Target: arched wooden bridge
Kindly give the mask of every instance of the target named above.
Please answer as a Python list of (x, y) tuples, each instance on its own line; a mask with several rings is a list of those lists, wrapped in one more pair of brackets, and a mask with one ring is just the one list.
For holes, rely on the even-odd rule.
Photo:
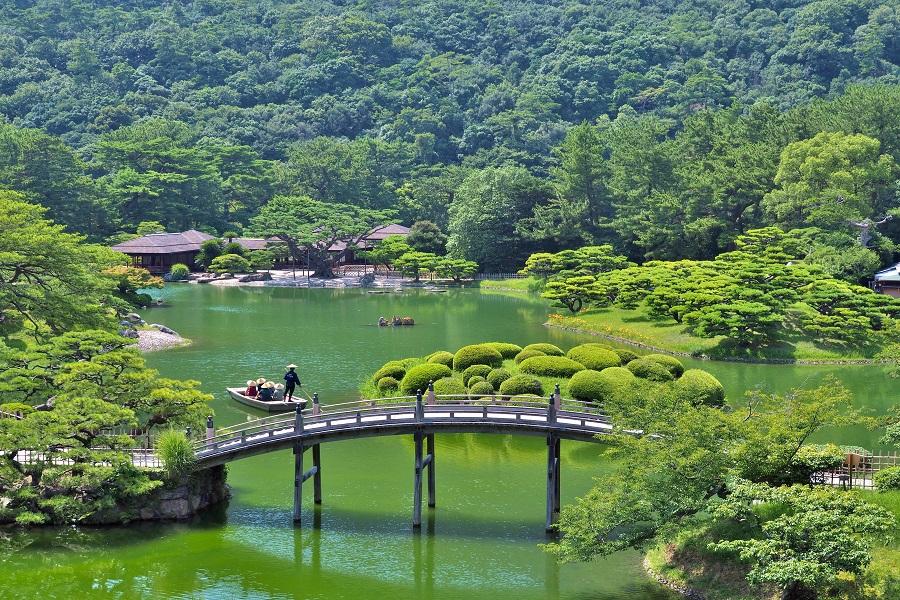
[[(390, 435), (413, 435), (415, 450), (413, 527), (421, 526), (422, 472), (427, 469), (428, 506), (435, 507), (435, 469), (434, 436), (440, 432), (467, 432), (528, 434), (546, 436), (548, 448), (547, 473), (547, 529), (553, 526), (560, 511), (560, 440), (567, 439), (594, 442), (599, 441), (597, 435), (611, 432), (612, 426), (598, 408), (589, 403), (561, 398), (558, 391), (547, 401), (535, 397), (497, 396), (474, 398), (463, 395), (436, 396), (432, 390), (422, 395), (321, 405), (315, 395), (311, 407), (291, 414), (265, 417), (216, 431), (209, 421), (205, 439), (195, 442), (197, 468), (204, 469), (249, 456), (287, 448), (293, 448), (295, 460), (294, 521), (301, 520), (302, 484), (309, 478), (314, 478), (314, 500), (321, 504), (321, 465), (320, 444), (343, 439)], [(304, 471), (304, 453), (312, 449), (312, 468)]]

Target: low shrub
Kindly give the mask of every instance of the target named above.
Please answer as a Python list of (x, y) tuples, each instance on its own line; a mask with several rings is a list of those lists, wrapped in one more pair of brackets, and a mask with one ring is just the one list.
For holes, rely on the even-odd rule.
[(466, 387), (470, 388), (474, 385), (478, 383), (486, 381), (485, 377), (478, 375), (474, 375), (470, 377), (466, 383)]
[(563, 377), (567, 378), (584, 369), (583, 365), (569, 358), (561, 356), (544, 356), (530, 358), (520, 363), (520, 370), (524, 373), (543, 376), (554, 377)]
[(410, 368), (400, 382), (400, 391), (407, 395), (411, 395), (420, 390), (424, 393), (427, 389), (429, 383), (452, 375), (451, 369), (445, 365), (434, 363), (425, 363)]
[(466, 388), (461, 379), (457, 377), (444, 377), (434, 382), (434, 391), (436, 395), (465, 395), (467, 392)]
[(470, 386), (469, 391), (470, 396), (474, 398), (479, 398), (494, 395), (494, 389), (492, 385), (486, 381), (482, 381)]
[(220, 273), (246, 273), (251, 271), (251, 266), (248, 260), (237, 254), (224, 254), (213, 259), (208, 268), (211, 272)]
[(627, 369), (637, 376), (651, 381), (662, 382), (672, 381), (673, 377), (667, 369), (658, 363), (650, 360), (640, 358), (631, 361), (626, 365)]
[(486, 379), (495, 389), (499, 389), (502, 383), (511, 377), (511, 373), (507, 370), (503, 368), (493, 369), (486, 377)]
[(522, 347), (515, 344), (503, 342), (491, 342), (483, 344), (498, 351), (504, 359), (513, 359), (518, 353), (522, 351)]
[(499, 351), (489, 346), (482, 344), (478, 344), (461, 347), (454, 356), (453, 365), (453, 369), (457, 371), (463, 371), (470, 366), (478, 364), (494, 367), (502, 366), (503, 358)]
[(877, 471), (874, 476), (874, 483), (877, 490), (881, 492), (900, 490), (900, 466), (893, 466)]
[(543, 387), (540, 381), (533, 377), (523, 374), (519, 374), (511, 377), (503, 382), (499, 389), (501, 395), (532, 395), (543, 396)]
[(640, 358), (638, 354), (628, 349), (613, 348), (612, 350), (620, 357), (621, 364), (625, 365), (629, 362), (638, 358)]
[(390, 361), (385, 364), (375, 372), (372, 378), (376, 382), (386, 377), (391, 377), (399, 381), (405, 376), (407, 368), (399, 361)]
[(778, 473), (778, 477), (769, 483), (777, 485), (801, 484), (808, 485), (813, 474), (818, 472), (835, 470), (845, 461), (845, 455), (839, 446), (832, 444), (825, 445), (805, 445), (800, 447), (782, 473)]
[(492, 371), (492, 367), (488, 365), (478, 364), (477, 365), (473, 365), (465, 369), (462, 373), (462, 377), (464, 384), (468, 386), (470, 378), (474, 376), (480, 376), (486, 379), (487, 375)]
[(628, 369), (621, 367), (609, 367), (602, 371), (590, 370), (581, 371), (572, 376), (568, 386), (570, 395), (579, 400), (601, 402), (612, 400), (617, 396), (625, 392), (636, 378)]
[(433, 353), (426, 357), (426, 362), (431, 363), (442, 364), (452, 368), (454, 354), (446, 351), (439, 351), (434, 353)]
[(661, 354), (647, 354), (641, 358), (643, 358), (657, 363), (665, 367), (674, 378), (678, 378), (685, 372), (685, 368), (682, 362), (678, 359), (672, 356)]
[(193, 446), (184, 433), (178, 430), (170, 429), (161, 433), (156, 441), (156, 451), (163, 464), (165, 470), (171, 478), (177, 478), (188, 474), (193, 468), (195, 457)]
[(530, 349), (531, 350), (525, 349), (527, 350), (523, 350), (514, 357), (515, 363), (519, 364), (523, 361), (533, 357), (540, 356), (546, 356), (545, 353), (538, 350)]
[(565, 352), (557, 346), (549, 343), (533, 343), (535, 344), (530, 344), (524, 347), (523, 350), (536, 350), (550, 356), (564, 356)]
[(391, 391), (396, 391), (399, 387), (399, 382), (395, 377), (386, 376), (377, 380), (377, 384), (376, 385), (378, 390), (383, 393)]
[(724, 406), (725, 400), (725, 390), (721, 382), (708, 372), (698, 369), (688, 369), (673, 385), (676, 396), (682, 401), (689, 402), (695, 406), (704, 405), (716, 407)]
[(180, 263), (176, 263), (171, 266), (168, 276), (169, 281), (182, 281), (188, 278), (190, 274), (190, 270), (188, 266), (184, 264)]
[(570, 349), (566, 356), (571, 359), (582, 365), (587, 369), (599, 371), (607, 368), (621, 365), (621, 361), (618, 355), (611, 350), (594, 344), (583, 344)]

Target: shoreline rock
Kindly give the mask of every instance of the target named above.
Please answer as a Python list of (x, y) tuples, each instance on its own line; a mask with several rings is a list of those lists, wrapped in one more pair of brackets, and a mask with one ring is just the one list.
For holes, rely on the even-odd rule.
[(142, 352), (151, 352), (188, 345), (192, 342), (170, 329), (161, 325), (160, 328), (137, 330), (138, 337), (136, 347)]
[(704, 595), (695, 589), (679, 584), (670, 580), (653, 570), (646, 555), (642, 562), (643, 569), (649, 576), (661, 585), (674, 592), (679, 594), (688, 600), (706, 600)]

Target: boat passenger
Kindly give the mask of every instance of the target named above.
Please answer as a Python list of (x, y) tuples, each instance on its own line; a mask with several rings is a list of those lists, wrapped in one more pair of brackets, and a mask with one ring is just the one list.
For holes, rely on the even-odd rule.
[(245, 396), (251, 397), (256, 397), (257, 393), (257, 385), (255, 380), (247, 380), (247, 387), (244, 393)]
[(266, 379), (262, 377), (261, 377), (256, 380), (257, 393), (261, 392), (264, 385), (266, 383)]
[(378, 318), (378, 325), (381, 327), (387, 326), (388, 324), (387, 320), (382, 316)]
[(275, 384), (273, 397), (274, 401), (284, 401), (284, 392), (285, 386), (280, 383)]
[(274, 396), (274, 391), (275, 385), (271, 382), (266, 382), (262, 387), (259, 392), (258, 400), (265, 402), (269, 402), (273, 400)]

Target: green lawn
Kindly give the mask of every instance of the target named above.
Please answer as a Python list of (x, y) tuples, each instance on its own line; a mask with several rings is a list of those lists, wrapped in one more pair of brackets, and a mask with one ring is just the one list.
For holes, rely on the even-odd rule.
[(673, 353), (707, 357), (715, 359), (830, 361), (871, 359), (881, 348), (876, 346), (860, 348), (826, 347), (814, 343), (808, 339), (791, 339), (773, 346), (755, 349), (748, 349), (730, 343), (723, 337), (709, 339), (696, 337), (686, 332), (684, 326), (672, 320), (652, 319), (643, 309), (629, 310), (617, 308), (588, 309), (576, 315), (552, 314), (549, 318), (549, 325), (581, 330)]
[(523, 279), (485, 280), (478, 283), (481, 290), (493, 293), (498, 293), (518, 295), (528, 295), (537, 294), (540, 284), (535, 278), (525, 278)]

